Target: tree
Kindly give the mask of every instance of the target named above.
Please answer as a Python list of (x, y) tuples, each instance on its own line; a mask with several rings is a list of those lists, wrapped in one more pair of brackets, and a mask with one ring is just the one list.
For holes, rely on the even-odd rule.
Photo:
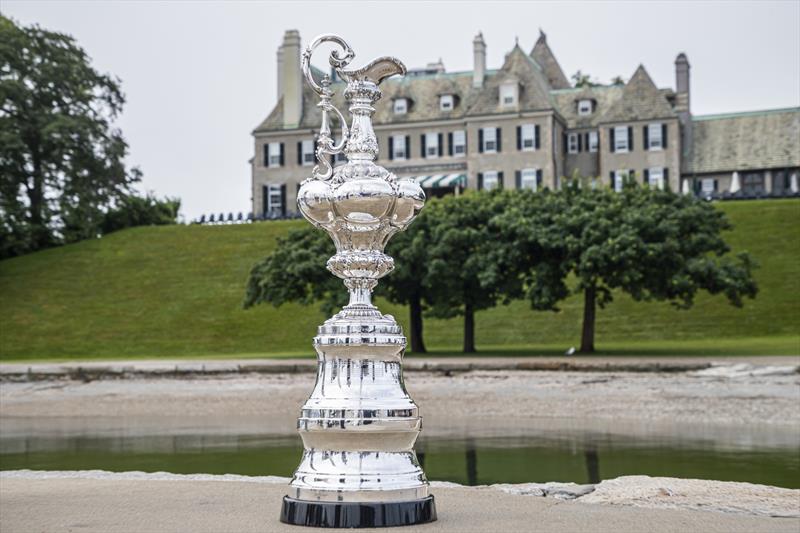
[(623, 77), (619, 75), (615, 76), (611, 79), (611, 84), (614, 85), (625, 85), (625, 81)]
[(571, 77), (573, 84), (575, 88), (579, 88), (594, 87), (598, 85), (598, 83), (592, 80), (590, 74), (584, 74), (581, 70), (577, 70)]
[(105, 234), (129, 227), (155, 225), (167, 225), (176, 223), (181, 203), (180, 199), (174, 198), (166, 198), (161, 200), (148, 193), (145, 197), (133, 195), (123, 197), (119, 203), (104, 214), (101, 226), (102, 233)]
[[(725, 216), (712, 205), (689, 196), (638, 186), (630, 179), (619, 194), (608, 188), (593, 189), (574, 180), (558, 192), (547, 196), (542, 211), (535, 213), (520, 208), (509, 212), (495, 221), (506, 239), (514, 242), (528, 254), (527, 295), (534, 309), (552, 309), (572, 292), (583, 294), (584, 308), (580, 351), (585, 354), (594, 352), (596, 307), (603, 308), (613, 300), (613, 291), (618, 290), (628, 294), (636, 301), (656, 300), (669, 301), (678, 309), (691, 308), (697, 291), (704, 290), (712, 294), (724, 294), (733, 306), (742, 306), (744, 297), (755, 297), (758, 288), (752, 277), (753, 261), (744, 252), (735, 258), (727, 256), (730, 250), (721, 233), (732, 228)], [(577, 282), (571, 292), (566, 283), (572, 275)]]
[(0, 148), (0, 233), (4, 241), (0, 250), (5, 257), (94, 236), (99, 233), (105, 211), (130, 193), (130, 186), (141, 177), (137, 169), (127, 170), (124, 163), (127, 145), (120, 131), (112, 127), (113, 121), (122, 109), (124, 102), (118, 79), (99, 73), (92, 67), (84, 50), (70, 36), (45, 30), (37, 26), (21, 27), (8, 18), (0, 16)]
[(428, 276), (430, 280), (426, 297), (430, 307), (429, 315), (441, 318), (464, 316), (463, 351), (467, 353), (476, 353), (475, 338), (475, 312), (496, 306), (499, 302), (509, 303), (512, 298), (519, 297), (522, 287), (519, 276), (514, 274), (507, 251), (490, 225), (492, 218), (502, 212), (510, 194), (500, 191), (474, 193), (468, 192), (459, 196), (445, 197), (426, 206), (430, 237), (428, 245)]

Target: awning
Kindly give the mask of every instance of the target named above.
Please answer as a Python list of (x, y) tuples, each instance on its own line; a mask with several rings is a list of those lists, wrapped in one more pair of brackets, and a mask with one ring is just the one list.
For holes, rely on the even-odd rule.
[(439, 174), (429, 175), (411, 176), (410, 178), (417, 182), (422, 188), (447, 188), (459, 186), (465, 187), (467, 182), (466, 174), (460, 173), (454, 173), (452, 174)]

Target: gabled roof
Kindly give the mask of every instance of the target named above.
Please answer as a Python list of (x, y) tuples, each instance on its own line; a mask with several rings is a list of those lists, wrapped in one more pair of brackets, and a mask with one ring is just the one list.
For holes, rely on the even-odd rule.
[[(622, 85), (584, 87), (551, 91), (552, 97), (559, 113), (564, 119), (568, 128), (581, 128), (596, 127), (603, 116), (622, 95), (623, 89)], [(578, 115), (578, 100), (587, 99), (595, 101), (595, 108), (592, 114), (585, 116)]]
[(566, 89), (572, 87), (560, 66), (546, 40), (546, 35), (540, 28), (540, 34), (532, 50), (530, 55), (542, 68), (546, 76), (547, 81), (552, 89)]
[(664, 94), (656, 86), (644, 67), (640, 65), (624, 87), (621, 95), (600, 118), (599, 122), (620, 122), (658, 118), (674, 117), (676, 115)]
[(692, 173), (709, 173), (791, 167), (800, 167), (800, 108), (790, 108), (761, 111), (693, 117), (693, 151), (687, 163), (686, 171)]

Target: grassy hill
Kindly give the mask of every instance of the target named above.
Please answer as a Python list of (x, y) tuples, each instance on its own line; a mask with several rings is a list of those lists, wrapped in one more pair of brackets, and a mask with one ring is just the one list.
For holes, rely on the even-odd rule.
[[(324, 317), (317, 307), (285, 306), (279, 309), (264, 305), (245, 311), (240, 307), (250, 267), (273, 248), (277, 236), (306, 222), (290, 221), (247, 225), (146, 227), (118, 232), (97, 240), (87, 241), (0, 262), (0, 360), (227, 356), (236, 357), (312, 355), (311, 338)], [(761, 265), (755, 274), (762, 292), (742, 310), (729, 306), (723, 297), (701, 296), (691, 311), (678, 311), (664, 303), (635, 303), (623, 295), (598, 315), (597, 347), (602, 352), (628, 354), (800, 354), (800, 202), (792, 200), (718, 203), (736, 227), (727, 237), (735, 251), (749, 251)], [(560, 353), (580, 340), (581, 299), (571, 298), (558, 313), (532, 312), (524, 301), (477, 314), (477, 348), (487, 353), (514, 354)], [(424, 326), (428, 348), (439, 353), (457, 352), (461, 342), (461, 321), (427, 319)], [(394, 314), (405, 326), (407, 310), (379, 302), (383, 311)]]

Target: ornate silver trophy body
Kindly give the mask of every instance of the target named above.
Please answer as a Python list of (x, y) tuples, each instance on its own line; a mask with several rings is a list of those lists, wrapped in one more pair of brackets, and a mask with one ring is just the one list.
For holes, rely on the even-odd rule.
[[(313, 393), (303, 407), (297, 425), (305, 446), (303, 456), (290, 485), (290, 495), (284, 498), (281, 521), (293, 524), (327, 527), (367, 527), (406, 525), (436, 520), (433, 497), (413, 449), (422, 424), (417, 407), (404, 388), (401, 362), (407, 341), (393, 316), (381, 314), (371, 302), (371, 293), (379, 279), (393, 270), (393, 259), (383, 251), (391, 235), (408, 227), (425, 203), (424, 191), (412, 180), (403, 180), (375, 163), (379, 148), (372, 124), (373, 104), (382, 96), (378, 86), (387, 77), (406, 72), (405, 66), (399, 60), (384, 56), (357, 70), (344, 70), (355, 55), (346, 42), (336, 35), (322, 35), (313, 40), (303, 53), (302, 64), (306, 80), (319, 95), (322, 118), (316, 152), (319, 163), (298, 191), (298, 207), (307, 220), (328, 232), (338, 252), (327, 261), (327, 269), (343, 280), (350, 294), (349, 304), (319, 327), (313, 342), (319, 361), (317, 380)], [(328, 61), (347, 84), (344, 94), (353, 117), (349, 130), (341, 113), (331, 103), (330, 79), (326, 76), (318, 83), (313, 79), (310, 59), (314, 50), (325, 41), (342, 47), (343, 57), (334, 49)], [(331, 137), (330, 118), (333, 113), (340, 123), (341, 137), (337, 145)], [(348, 162), (333, 169), (329, 161), (330, 155), (345, 152)]]

